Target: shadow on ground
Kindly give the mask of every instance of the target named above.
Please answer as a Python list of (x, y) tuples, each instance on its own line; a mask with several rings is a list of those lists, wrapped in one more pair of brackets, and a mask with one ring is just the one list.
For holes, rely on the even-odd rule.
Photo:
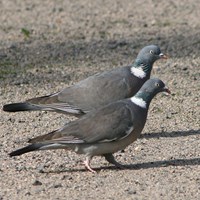
[[(200, 33), (194, 29), (192, 33), (186, 31), (186, 32), (175, 33), (167, 35), (162, 35), (159, 37), (153, 37), (147, 33), (141, 36), (139, 33), (133, 37), (126, 38), (122, 38), (118, 40), (92, 40), (88, 42), (84, 40), (70, 41), (62, 41), (54, 43), (51, 43), (47, 41), (41, 41), (32, 39), (19, 43), (14, 43), (7, 47), (0, 50), (0, 79), (5, 80), (5, 78), (12, 76), (13, 84), (28, 84), (35, 80), (40, 81), (44, 80), (49, 81), (56, 80), (65, 81), (76, 80), (76, 75), (68, 71), (68, 66), (72, 69), (81, 69), (83, 61), (85, 66), (89, 65), (94, 67), (99, 72), (98, 66), (104, 64), (105, 68), (118, 67), (118, 66), (130, 64), (135, 58), (140, 49), (146, 45), (153, 44), (158, 44), (163, 52), (168, 54), (172, 58), (183, 58), (190, 57), (194, 58), (199, 56), (200, 44)], [(19, 74), (26, 72), (26, 70), (31, 68), (41, 69), (45, 68), (45, 73), (39, 72), (26, 74), (23, 76)], [(81, 79), (95, 73), (93, 69), (91, 73), (84, 69), (84, 75)], [(49, 67), (47, 71), (45, 67)]]
[(164, 132), (157, 132), (149, 133), (145, 133), (141, 135), (141, 138), (148, 138), (146, 139), (153, 138), (168, 137), (178, 137), (185, 136), (198, 135), (200, 134), (200, 130), (189, 130), (187, 131), (180, 131)]
[[(97, 172), (101, 170), (136, 170), (154, 168), (161, 168), (171, 166), (189, 166), (200, 165), (200, 158), (190, 158), (188, 159), (181, 159), (165, 160), (157, 161), (145, 162), (137, 164), (124, 165), (124, 169), (120, 169), (115, 167), (116, 166), (109, 166), (96, 168), (92, 168)], [(59, 169), (61, 170), (49, 171), (43, 171), (42, 173), (56, 173), (73, 172), (84, 172), (88, 170), (84, 169)], [(90, 173), (89, 171), (88, 173)]]
[(194, 29), (193, 32), (188, 32), (188, 30), (181, 30), (177, 32), (173, 32), (168, 35), (161, 35), (158, 37), (154, 37), (147, 32), (146, 35), (140, 34), (135, 35), (128, 38), (122, 38), (118, 40), (109, 40), (105, 39), (99, 40), (92, 40), (88, 42), (84, 40), (68, 41), (67, 40), (54, 43), (50, 43), (47, 41), (41, 41), (32, 39), (19, 43), (14, 42), (7, 48), (0, 49), (0, 62), (2, 66), (4, 62), (5, 63), (10, 63), (14, 64), (19, 67), (26, 67), (30, 65), (38, 65), (43, 66), (43, 65), (59, 63), (62, 64), (66, 64), (69, 60), (72, 61), (88, 60), (87, 59), (100, 61), (106, 59), (112, 61), (114, 57), (118, 57), (120, 55), (126, 58), (128, 57), (134, 59), (139, 50), (144, 46), (150, 44), (154, 43), (160, 45), (161, 49), (167, 51), (171, 56), (175, 58), (190, 57), (198, 56), (198, 51), (196, 51), (200, 49), (200, 33)]

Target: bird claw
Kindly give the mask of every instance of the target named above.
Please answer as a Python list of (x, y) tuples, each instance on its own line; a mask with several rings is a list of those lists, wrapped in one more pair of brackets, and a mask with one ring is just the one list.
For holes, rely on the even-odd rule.
[(85, 165), (86, 169), (87, 169), (91, 172), (94, 173), (98, 173), (90, 167), (90, 163), (88, 159), (87, 159), (82, 163)]

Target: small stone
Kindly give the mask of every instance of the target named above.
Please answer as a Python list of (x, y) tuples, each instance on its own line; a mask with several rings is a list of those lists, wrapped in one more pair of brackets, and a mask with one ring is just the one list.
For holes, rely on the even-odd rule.
[(52, 187), (56, 188), (62, 187), (62, 184), (57, 184)]
[(36, 179), (32, 185), (37, 186), (42, 185), (42, 182), (41, 182), (37, 180)]
[(132, 190), (129, 188), (125, 190), (129, 195), (136, 194), (136, 191), (134, 190)]
[(141, 146), (137, 146), (136, 148), (135, 146), (135, 151), (139, 151), (143, 150), (143, 147)]
[(133, 195), (131, 194), (136, 194), (136, 191), (128, 191), (128, 194)]
[(168, 113), (166, 117), (166, 119), (171, 119), (172, 118), (172, 114), (170, 113)]
[(72, 180), (74, 178), (68, 175), (64, 175), (61, 179), (62, 180), (67, 180), (65, 179), (69, 180)]
[(32, 193), (28, 192), (24, 195), (26, 196), (30, 196), (31, 194)]
[(38, 167), (37, 168), (38, 172), (40, 173), (44, 173), (44, 166), (42, 165)]

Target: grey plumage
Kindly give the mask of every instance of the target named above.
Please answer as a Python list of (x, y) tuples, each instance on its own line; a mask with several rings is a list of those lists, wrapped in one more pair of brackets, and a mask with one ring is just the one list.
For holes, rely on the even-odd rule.
[(107, 161), (119, 167), (121, 166), (114, 158), (112, 154), (117, 151), (123, 149), (138, 138), (146, 122), (149, 105), (152, 99), (157, 93), (165, 91), (165, 92), (169, 92), (161, 80), (155, 78), (147, 81), (137, 93), (134, 97), (127, 99), (117, 101), (86, 114), (83, 117), (69, 123), (60, 129), (45, 135), (39, 136), (29, 141), (32, 144), (28, 146), (10, 153), (10, 156), (17, 156), (28, 152), (37, 150), (60, 149), (68, 149), (80, 154), (85, 154), (87, 158), (85, 162), (85, 165), (90, 171), (95, 172), (90, 166), (90, 161), (93, 156), (101, 155), (105, 157)]
[(153, 64), (155, 61), (161, 58), (166, 58), (165, 54), (162, 54), (159, 47), (155, 45), (151, 45), (143, 48), (139, 53), (135, 61), (132, 65), (124, 67), (118, 68), (91, 76), (86, 79), (81, 81), (76, 84), (66, 88), (59, 92), (51, 95), (30, 99), (25, 102), (19, 103), (7, 104), (3, 106), (3, 110), (8, 112), (29, 111), (41, 110), (61, 112), (62, 113), (76, 115), (81, 115), (86, 113), (101, 106), (103, 106), (115, 101), (131, 97), (139, 90), (146, 80), (150, 79), (150, 76)]

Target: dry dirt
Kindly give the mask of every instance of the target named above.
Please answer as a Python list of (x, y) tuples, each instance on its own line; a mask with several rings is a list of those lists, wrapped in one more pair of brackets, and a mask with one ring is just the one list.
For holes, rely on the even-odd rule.
[(170, 98), (160, 94), (152, 102), (147, 122), (141, 138), (121, 152), (115, 154), (116, 159), (122, 163), (129, 165), (129, 169), (120, 170), (110, 165), (101, 157), (94, 158), (92, 165), (99, 173), (94, 174), (87, 172), (81, 162), (86, 157), (62, 150), (52, 151), (35, 152), (14, 158), (9, 158), (8, 153), (17, 148), (24, 146), (29, 138), (46, 133), (59, 127), (69, 120), (75, 120), (67, 116), (53, 113), (39, 112), (6, 113), (0, 110), (0, 199), (71, 199), (146, 199), (154, 200), (159, 199), (194, 200), (200, 199), (200, 131), (199, 127), (200, 115), (199, 97), (200, 81), (200, 5), (199, 0), (178, 0), (174, 1), (148, 0), (118, 0), (98, 1), (88, 0), (66, 1), (41, 0), (30, 1), (12, 0), (14, 1), (0, 0), (0, 104), (22, 101), (28, 98), (52, 93), (87, 77), (97, 72), (116, 67), (129, 64), (134, 60), (139, 50), (144, 46), (150, 44), (158, 44), (164, 52), (171, 56), (169, 60), (156, 63), (152, 75), (161, 78), (168, 85), (172, 92)]

